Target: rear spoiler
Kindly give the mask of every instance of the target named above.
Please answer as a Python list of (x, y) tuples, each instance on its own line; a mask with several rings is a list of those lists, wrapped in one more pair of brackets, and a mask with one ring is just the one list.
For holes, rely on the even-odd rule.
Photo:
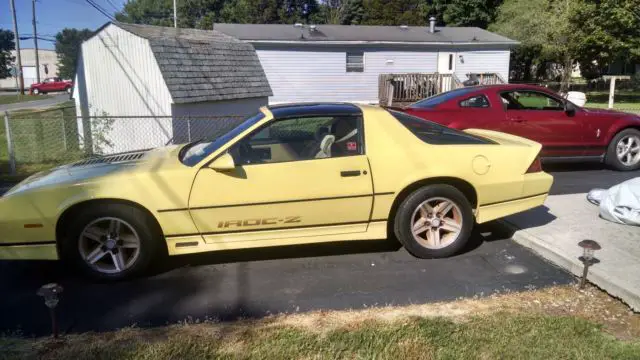
[(489, 130), (481, 129), (465, 129), (464, 132), (486, 138), (490, 139), (500, 144), (507, 145), (515, 145), (526, 146), (536, 148), (540, 151), (542, 147), (540, 143), (518, 136), (501, 132)]

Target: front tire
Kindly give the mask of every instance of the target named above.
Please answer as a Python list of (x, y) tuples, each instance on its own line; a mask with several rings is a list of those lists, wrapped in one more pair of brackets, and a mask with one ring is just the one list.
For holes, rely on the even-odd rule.
[(632, 171), (640, 168), (640, 131), (633, 129), (625, 129), (614, 136), (608, 147), (606, 155), (606, 163), (611, 167), (619, 171)]
[(159, 252), (159, 235), (155, 228), (154, 224), (147, 214), (138, 208), (121, 204), (106, 204), (99, 206), (92, 206), (77, 214), (72, 223), (62, 247), (63, 255), (72, 262), (86, 275), (95, 279), (105, 281), (114, 281), (131, 278), (138, 275), (148, 268), (151, 262)]
[(34, 88), (32, 92), (34, 95), (38, 95), (40, 94), (40, 90), (36, 88), (35, 89)]
[(72, 90), (72, 89), (71, 87), (67, 87), (65, 90), (67, 94), (71, 94)]
[(396, 213), (394, 224), (394, 233), (399, 240), (411, 254), (419, 258), (439, 258), (451, 256), (460, 251), (467, 243), (474, 223), (473, 212), (468, 200), (458, 189), (449, 185), (429, 185), (416, 190), (403, 200)]

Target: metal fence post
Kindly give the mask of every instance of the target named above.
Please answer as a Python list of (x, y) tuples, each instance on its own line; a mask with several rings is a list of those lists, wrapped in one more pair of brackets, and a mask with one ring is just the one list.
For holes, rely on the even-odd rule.
[(8, 111), (5, 111), (4, 121), (5, 125), (5, 131), (7, 142), (8, 153), (9, 157), (10, 173), (12, 175), (16, 175), (16, 163), (13, 144), (10, 126), (9, 123), (9, 115)]

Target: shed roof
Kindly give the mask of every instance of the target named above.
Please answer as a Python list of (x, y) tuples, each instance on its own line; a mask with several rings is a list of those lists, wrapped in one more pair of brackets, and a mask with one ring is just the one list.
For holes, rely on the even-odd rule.
[(133, 24), (113, 23), (115, 25), (133, 34), (148, 40), (169, 91), (175, 103), (187, 103), (207, 101), (228, 100), (268, 96), (273, 94), (256, 53), (252, 45), (217, 31), (175, 28)]
[(337, 42), (358, 43), (382, 43), (421, 44), (493, 44), (516, 45), (517, 41), (502, 36), (476, 27), (438, 27), (434, 33), (430, 32), (428, 27), (420, 26), (371, 26), (349, 25), (315, 25), (315, 30), (307, 25), (301, 27), (288, 24), (239, 24), (219, 23), (214, 25), (215, 30), (245, 41), (262, 42), (289, 42), (320, 43), (324, 42), (333, 43)]

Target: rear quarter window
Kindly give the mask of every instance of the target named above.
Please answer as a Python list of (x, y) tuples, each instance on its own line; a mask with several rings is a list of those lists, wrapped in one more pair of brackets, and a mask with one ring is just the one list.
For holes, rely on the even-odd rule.
[(494, 141), (453, 129), (447, 127), (430, 121), (421, 119), (405, 113), (396, 111), (389, 111), (396, 119), (417, 137), (426, 143), (437, 145), (445, 145), (484, 144), (495, 144)]

